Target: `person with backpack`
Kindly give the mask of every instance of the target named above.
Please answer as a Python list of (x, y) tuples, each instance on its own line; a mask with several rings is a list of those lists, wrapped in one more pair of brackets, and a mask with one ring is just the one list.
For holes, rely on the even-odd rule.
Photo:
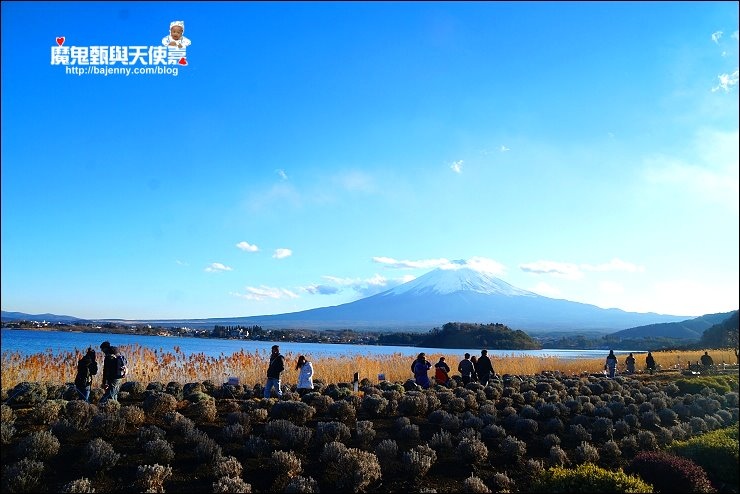
[(426, 358), (424, 352), (418, 354), (417, 358), (412, 364), (411, 369), (414, 375), (415, 381), (420, 386), (425, 389), (429, 388), (430, 384), (429, 377), (427, 373), (430, 368), (431, 370), (431, 364)]
[(101, 345), (101, 349), (105, 354), (103, 366), (103, 377), (102, 382), (105, 392), (99, 403), (102, 404), (110, 399), (117, 401), (122, 380), (125, 376), (127, 372), (127, 364), (125, 356), (121, 355), (117, 346), (110, 346), (110, 342), (105, 342)]
[(435, 365), (435, 379), (436, 383), (445, 386), (448, 384), (449, 378), (450, 367), (446, 364), (444, 356), (440, 356), (439, 361)]
[(74, 381), (77, 392), (85, 402), (89, 402), (90, 393), (93, 379), (93, 376), (97, 374), (98, 368), (95, 352), (90, 346), (85, 355), (78, 361), (76, 377)]

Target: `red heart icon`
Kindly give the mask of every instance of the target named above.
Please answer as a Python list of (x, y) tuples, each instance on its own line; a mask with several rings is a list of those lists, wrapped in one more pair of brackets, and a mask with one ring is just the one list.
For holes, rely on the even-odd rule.
[(65, 41), (66, 38), (64, 37), (58, 37), (57, 36), (56, 41), (58, 45), (58, 46), (62, 46)]
[(185, 57), (183, 57), (178, 61), (178, 65), (179, 64), (184, 66), (188, 64), (188, 63)]

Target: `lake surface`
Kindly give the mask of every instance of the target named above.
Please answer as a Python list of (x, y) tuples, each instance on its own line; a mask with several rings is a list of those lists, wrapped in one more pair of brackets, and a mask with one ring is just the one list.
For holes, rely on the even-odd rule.
[[(242, 350), (249, 352), (269, 352), (273, 344), (279, 344), (282, 353), (304, 354), (310, 357), (326, 356), (330, 357), (358, 355), (385, 355), (398, 354), (415, 358), (423, 350), (431, 361), (435, 355), (463, 354), (468, 351), (471, 355), (479, 355), (481, 348), (456, 349), (424, 348), (420, 347), (282, 342), (180, 337), (150, 336), (107, 333), (91, 333), (56, 331), (20, 330), (2, 328), (0, 332), (0, 348), (3, 354), (7, 352), (17, 352), (23, 355), (42, 353), (56, 354), (78, 350), (82, 352), (91, 345), (97, 352), (102, 341), (109, 340), (113, 346), (130, 345), (137, 345), (162, 353), (173, 353), (176, 346), (184, 355), (200, 354), (214, 358), (231, 355)], [(531, 350), (489, 350), (489, 356), (495, 357), (514, 356), (546, 356), (564, 359), (605, 358), (608, 352), (604, 350), (571, 350), (553, 349)], [(614, 351), (617, 355), (630, 353), (628, 351)]]

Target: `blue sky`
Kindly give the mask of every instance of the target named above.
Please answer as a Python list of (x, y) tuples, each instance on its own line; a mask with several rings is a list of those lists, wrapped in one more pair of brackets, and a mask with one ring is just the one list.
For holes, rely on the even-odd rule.
[[(230, 317), (281, 313), (344, 303), (379, 292), (457, 260), (492, 273), (512, 285), (547, 296), (633, 311), (693, 316), (738, 309), (738, 6), (737, 2), (512, 3), (279, 2), (3, 2), (2, 7), (2, 310), (125, 319)], [(184, 20), (187, 65), (158, 65), (170, 74), (69, 74), (77, 66), (52, 63), (52, 47), (99, 47), (160, 46), (174, 20)]]

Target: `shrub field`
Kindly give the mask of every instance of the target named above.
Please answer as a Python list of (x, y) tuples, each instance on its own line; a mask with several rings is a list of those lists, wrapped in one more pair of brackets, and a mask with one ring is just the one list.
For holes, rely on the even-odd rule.
[[(499, 375), (485, 387), (475, 382), (464, 387), (456, 375), (450, 386), (422, 389), (408, 378), (409, 358), (401, 359), (406, 371), (389, 371), (393, 358), (367, 356), (367, 362), (380, 362), (360, 375), (389, 374), (381, 383), (364, 376), (356, 392), (347, 378), (358, 363), (330, 371), (331, 361), (314, 360), (319, 375), (314, 391), (299, 397), (291, 373), (285, 373), (283, 398), (262, 399), (264, 364), (262, 356), (240, 354), (224, 358), (232, 367), (215, 371), (209, 367), (224, 364), (203, 359), (201, 368), (174, 354), (167, 365), (181, 371), (177, 379), (162, 379), (164, 370), (147, 368), (147, 352), (134, 349), (132, 376), (122, 386), (119, 401), (98, 405), (103, 390), (94, 387), (90, 404), (77, 400), (69, 384), (74, 376), (58, 367), (59, 383), (42, 379), (19, 379), (33, 375), (32, 366), (3, 353), (2, 369), (2, 492), (589, 492), (738, 492), (738, 375), (684, 376), (678, 373), (608, 377), (596, 372), (604, 364), (581, 362), (576, 367), (595, 365), (592, 373), (562, 369), (544, 371), (509, 373), (503, 358), (493, 361)], [(75, 361), (77, 355), (50, 357), (51, 361)], [(240, 376), (240, 384), (223, 384), (226, 376)], [(41, 355), (30, 361), (50, 372)], [(241, 366), (256, 366), (252, 376)], [(459, 357), (451, 353), (447, 361), (456, 363)]]

